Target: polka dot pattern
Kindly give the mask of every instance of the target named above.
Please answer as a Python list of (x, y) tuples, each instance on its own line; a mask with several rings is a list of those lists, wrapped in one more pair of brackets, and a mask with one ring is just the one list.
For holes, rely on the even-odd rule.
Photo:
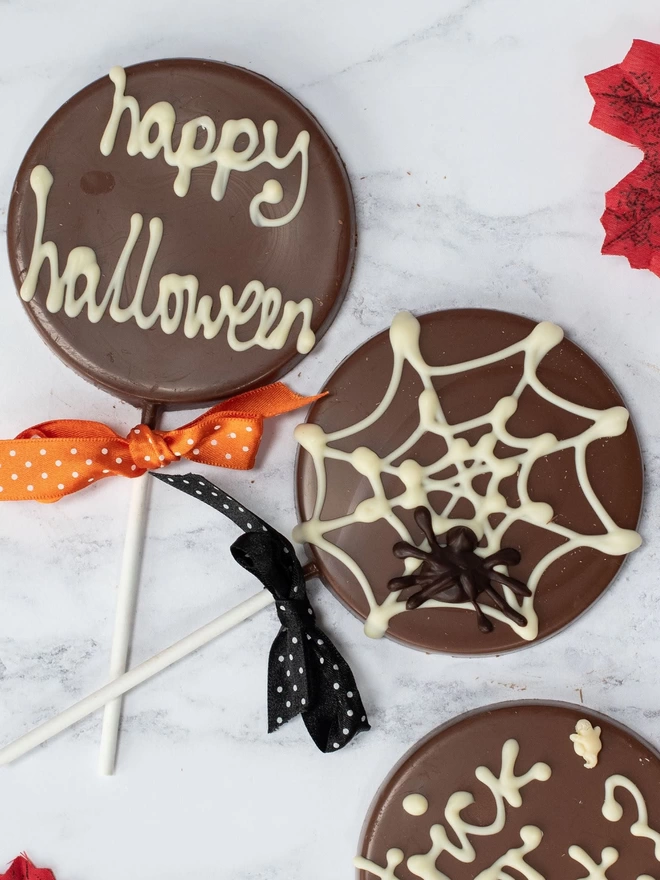
[[(182, 457), (190, 457), (205, 464), (242, 470), (253, 467), (262, 434), (263, 419), (300, 408), (316, 400), (319, 396), (303, 397), (293, 392), (283, 383), (274, 383), (227, 400), (181, 428), (170, 431), (156, 431), (145, 425), (134, 427), (124, 439), (103, 423), (80, 420), (58, 420), (46, 422), (23, 431), (15, 440), (0, 440), (0, 494), (3, 500), (26, 500), (30, 498), (45, 502), (55, 501), (92, 483), (111, 476), (138, 477), (147, 471), (162, 468)], [(38, 460), (42, 476), (37, 485), (29, 477), (29, 470)], [(56, 474), (55, 468), (62, 468), (62, 473)]]
[[(228, 412), (221, 420), (218, 434), (214, 429), (219, 420), (219, 410), (228, 407), (233, 401), (228, 401), (181, 429), (163, 432), (141, 425), (131, 430), (125, 439), (116, 434), (108, 427), (97, 422), (71, 421), (53, 421), (29, 429), (11, 441), (0, 441), (0, 482), (3, 500), (23, 500), (29, 498), (45, 501), (55, 501), (90, 484), (110, 476), (138, 477), (148, 470), (163, 468), (183, 456), (205, 464), (243, 470), (253, 467), (262, 431), (263, 417), (257, 411), (241, 413)], [(2, 466), (17, 475), (9, 487), (9, 476), (2, 480)], [(29, 470), (39, 465), (39, 484), (35, 486)], [(244, 442), (247, 436), (254, 438), (249, 445)], [(56, 468), (61, 468), (64, 473), (57, 474)]]
[(344, 747), (358, 732), (369, 729), (366, 713), (350, 668), (327, 636), (316, 625), (314, 612), (307, 597), (304, 575), (293, 546), (286, 538), (214, 484), (196, 474), (179, 475), (154, 474), (159, 480), (209, 505), (230, 519), (245, 532), (232, 544), (231, 551), (236, 561), (259, 580), (273, 594), (280, 627), (270, 650), (268, 676), (268, 715), (269, 733), (273, 731), (300, 714), (310, 735), (320, 750), (331, 753)]

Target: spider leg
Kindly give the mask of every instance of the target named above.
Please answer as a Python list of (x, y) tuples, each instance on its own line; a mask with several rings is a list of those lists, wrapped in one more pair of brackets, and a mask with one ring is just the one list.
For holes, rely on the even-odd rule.
[(477, 615), (477, 621), (479, 630), (484, 633), (490, 633), (494, 629), (493, 624), (485, 615), (477, 601), (475, 600), (471, 602)]
[(421, 506), (416, 508), (413, 515), (416, 523), (423, 533), (432, 548), (439, 544), (433, 530), (432, 517), (430, 511), (425, 507)]
[(468, 600), (473, 606), (477, 616), (477, 624), (480, 631), (484, 633), (492, 632), (493, 628), (493, 624), (485, 615), (478, 602), (478, 597), (480, 590), (468, 573), (462, 573), (460, 576), (460, 584), (464, 591)]
[(510, 606), (503, 597), (501, 597), (493, 587), (489, 586), (485, 592), (493, 601), (498, 608), (510, 619), (522, 626), (526, 626), (527, 622), (526, 618)]
[(413, 558), (427, 561), (433, 558), (431, 554), (413, 545), (406, 542), (397, 542), (393, 547), (393, 554), (398, 558)]
[(435, 583), (438, 575), (432, 572), (426, 575), (414, 574), (393, 578), (388, 582), (387, 587), (392, 592), (401, 590), (416, 586), (424, 587), (431, 583)]
[(531, 591), (526, 584), (516, 579), (502, 573), (495, 571), (491, 571), (489, 574), (490, 580), (508, 587), (518, 596), (531, 596)]
[(503, 548), (485, 558), (483, 562), (483, 567), (487, 569), (491, 569), (497, 565), (501, 565), (514, 566), (520, 563), (521, 555), (515, 548)]

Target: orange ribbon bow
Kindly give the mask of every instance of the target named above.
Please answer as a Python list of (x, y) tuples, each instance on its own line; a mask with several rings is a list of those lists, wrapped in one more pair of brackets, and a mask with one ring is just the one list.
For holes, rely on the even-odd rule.
[(295, 393), (282, 383), (274, 383), (232, 398), (216, 406), (183, 427), (169, 431), (156, 430), (142, 424), (132, 429), (124, 439), (103, 423), (79, 420), (57, 420), (46, 422), (23, 431), (15, 440), (0, 440), (0, 500), (37, 500), (41, 502), (54, 502), (108, 476), (139, 477), (147, 471), (164, 467), (182, 458), (215, 466), (246, 470), (253, 467), (263, 431), (263, 419), (297, 409), (318, 399), (323, 395), (305, 397)]

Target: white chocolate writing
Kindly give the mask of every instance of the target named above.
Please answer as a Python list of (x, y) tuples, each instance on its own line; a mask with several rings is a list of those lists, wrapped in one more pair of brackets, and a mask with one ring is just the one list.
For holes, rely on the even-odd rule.
[[(574, 845), (568, 848), (569, 856), (583, 867), (587, 869), (589, 873), (578, 880), (609, 880), (607, 870), (615, 864), (619, 858), (619, 853), (615, 847), (607, 847), (602, 850), (600, 863), (596, 863), (583, 848)], [(653, 877), (647, 874), (637, 876), (636, 880), (654, 880)]]
[(420, 816), (426, 813), (428, 809), (428, 800), (423, 795), (414, 793), (404, 797), (402, 804), (404, 811), (413, 816)]
[[(282, 201), (284, 194), (281, 184), (276, 179), (268, 179), (250, 202), (249, 213), (252, 223), (259, 227), (278, 227), (290, 223), (301, 210), (307, 190), (310, 134), (304, 130), (299, 133), (289, 151), (281, 157), (277, 152), (278, 125), (271, 119), (263, 124), (263, 150), (255, 156), (260, 140), (257, 127), (251, 119), (227, 120), (223, 125), (216, 145), (216, 125), (209, 116), (200, 116), (183, 124), (178, 148), (174, 150), (172, 140), (176, 119), (175, 107), (165, 101), (156, 102), (142, 114), (136, 97), (126, 94), (126, 74), (122, 67), (113, 67), (109, 75), (115, 86), (112, 111), (100, 144), (102, 155), (109, 156), (114, 149), (121, 119), (126, 111), (130, 115), (130, 131), (126, 148), (130, 156), (142, 155), (148, 159), (154, 159), (162, 152), (165, 162), (178, 170), (173, 186), (176, 196), (183, 197), (188, 193), (193, 169), (215, 163), (216, 169), (211, 185), (211, 196), (217, 201), (223, 200), (231, 171), (246, 173), (265, 163), (279, 170), (288, 168), (300, 154), (301, 164), (299, 188), (295, 203), (285, 215), (275, 218), (265, 217), (261, 211), (262, 204), (276, 205)], [(236, 150), (236, 143), (241, 136), (247, 136), (247, 145), (241, 150)], [(205, 133), (205, 142), (199, 147), (195, 146), (200, 131)]]
[[(474, 803), (474, 796), (469, 792), (461, 791), (453, 793), (448, 799), (444, 812), (446, 823), (459, 843), (451, 841), (444, 824), (435, 824), (430, 827), (431, 848), (425, 853), (412, 855), (405, 861), (409, 872), (423, 880), (452, 880), (435, 866), (438, 859), (444, 852), (462, 863), (472, 863), (476, 858), (476, 851), (469, 837), (489, 836), (500, 833), (506, 825), (506, 804), (516, 809), (522, 805), (521, 789), (533, 781), (547, 781), (551, 775), (551, 768), (545, 763), (536, 763), (520, 777), (515, 774), (515, 765), (519, 751), (518, 741), (510, 738), (502, 746), (501, 771), (497, 777), (488, 768), (481, 766), (476, 769), (475, 777), (489, 789), (495, 801), (495, 817), (489, 825), (473, 825), (462, 818), (461, 813)], [(543, 833), (534, 826), (524, 826), (520, 832), (522, 846), (508, 851), (488, 868), (481, 872), (475, 880), (499, 880), (503, 877), (502, 868), (509, 867), (516, 870), (529, 880), (543, 880), (542, 876), (525, 863), (524, 856), (539, 845)], [(386, 865), (382, 867), (363, 857), (357, 857), (354, 861), (355, 867), (368, 871), (383, 880), (397, 880), (396, 869), (404, 860), (404, 852), (398, 848), (392, 848), (386, 854)]]
[(616, 788), (622, 788), (626, 790), (633, 796), (639, 817), (631, 826), (630, 831), (633, 836), (650, 839), (654, 846), (654, 852), (656, 861), (660, 862), (660, 833), (650, 827), (646, 802), (639, 788), (629, 779), (622, 775), (612, 775), (605, 782), (605, 797), (602, 809), (603, 816), (610, 822), (619, 822), (623, 816), (623, 809), (615, 797)]
[[(633, 836), (650, 839), (653, 843), (656, 862), (660, 860), (660, 834), (649, 826), (646, 802), (639, 788), (629, 779), (622, 775), (612, 775), (605, 782), (605, 797), (602, 809), (603, 816), (610, 822), (619, 822), (623, 816), (623, 810), (615, 796), (615, 789), (623, 788), (633, 796), (637, 808), (638, 818), (632, 825), (630, 831)], [(619, 860), (619, 851), (612, 846), (603, 848), (599, 864), (580, 846), (570, 846), (568, 853), (571, 858), (587, 869), (588, 873), (579, 880), (608, 880), (607, 870)], [(638, 875), (637, 880), (655, 880), (649, 874)]]
[[(580, 880), (608, 880), (606, 871), (618, 861), (619, 855), (618, 851), (613, 847), (607, 847), (602, 850), (600, 863), (596, 863), (583, 848), (573, 845), (568, 850), (569, 856), (583, 867), (588, 870), (588, 874), (580, 878)], [(639, 878), (639, 880), (644, 880), (644, 878)]]
[[(243, 351), (254, 346), (269, 350), (284, 348), (297, 320), (302, 318), (295, 348), (300, 353), (309, 353), (316, 340), (310, 325), (314, 306), (310, 298), (282, 303), (282, 293), (275, 287), (266, 288), (260, 281), (250, 281), (235, 301), (231, 285), (221, 286), (216, 304), (209, 294), (199, 297), (199, 283), (196, 276), (171, 273), (159, 278), (157, 301), (151, 311), (145, 311), (144, 298), (163, 235), (163, 221), (153, 217), (149, 224), (149, 241), (136, 288), (128, 305), (121, 305), (125, 276), (134, 249), (143, 229), (144, 220), (141, 214), (133, 214), (127, 239), (105, 292), (99, 297), (98, 293), (101, 271), (94, 251), (88, 247), (76, 247), (71, 250), (61, 275), (58, 249), (53, 241), (43, 241), (49, 195), (54, 179), (46, 166), (39, 165), (31, 172), (30, 183), (36, 197), (37, 219), (33, 249), (28, 270), (20, 290), (21, 298), (28, 303), (34, 297), (43, 265), (48, 261), (50, 269), (50, 282), (45, 304), (47, 311), (53, 314), (63, 310), (68, 317), (75, 318), (85, 309), (90, 323), (98, 323), (106, 313), (117, 323), (134, 320), (141, 329), (147, 330), (157, 324), (164, 333), (173, 334), (183, 325), (184, 335), (192, 340), (202, 330), (205, 339), (214, 339), (226, 323), (227, 343), (234, 351)], [(258, 315), (260, 320), (252, 337), (240, 340), (236, 332)], [(84, 279), (84, 289), (76, 296), (76, 286), (79, 279)]]

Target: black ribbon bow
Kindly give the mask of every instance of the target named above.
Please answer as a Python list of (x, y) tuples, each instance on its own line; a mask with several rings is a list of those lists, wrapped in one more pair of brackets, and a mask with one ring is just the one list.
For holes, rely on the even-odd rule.
[(176, 476), (152, 474), (158, 479), (209, 505), (231, 520), (245, 532), (229, 547), (234, 559), (245, 569), (255, 576), (273, 596), (281, 627), (270, 649), (268, 675), (268, 728), (269, 734), (300, 713), (314, 743), (323, 752), (334, 752), (348, 744), (356, 734), (370, 727), (351, 669), (330, 640), (316, 624), (314, 611), (307, 597), (304, 573), (290, 541), (218, 487), (199, 475)]

